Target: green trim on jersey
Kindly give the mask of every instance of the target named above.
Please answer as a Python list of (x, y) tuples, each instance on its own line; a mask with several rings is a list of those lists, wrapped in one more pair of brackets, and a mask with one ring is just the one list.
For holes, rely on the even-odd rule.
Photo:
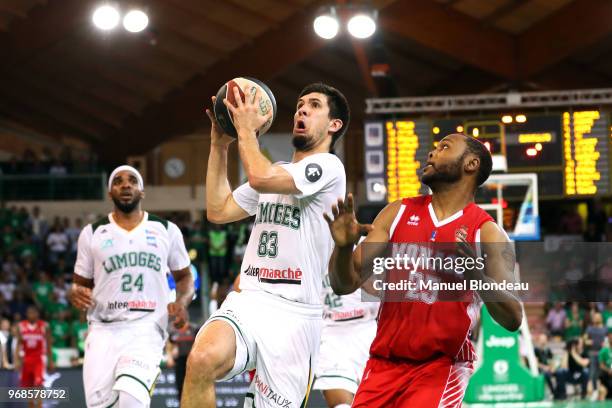
[(312, 387), (313, 383), (312, 368), (312, 356), (310, 356), (309, 359), (309, 364), (308, 383), (307, 388), (304, 400), (300, 406), (300, 408), (305, 408), (307, 404)]
[(110, 221), (108, 216), (107, 216), (97, 220), (96, 222), (92, 224), (92, 233), (94, 233), (98, 227), (105, 225), (110, 224)]
[[(214, 317), (213, 321), (219, 319), (223, 319), (228, 321), (237, 329), (245, 344), (245, 347), (247, 344), (246, 339), (239, 326), (234, 320), (226, 316), (222, 315), (219, 315)], [(248, 346), (246, 347), (247, 353), (247, 357), (245, 365), (242, 371), (245, 371), (248, 365), (248, 363), (250, 359), (249, 353)]]
[(340, 378), (345, 379), (359, 385), (359, 384), (356, 380), (345, 376), (337, 375), (323, 375), (319, 376), (316, 376), (316, 377), (315, 381), (322, 378)]
[(153, 214), (148, 213), (148, 221), (159, 222), (166, 228), (166, 231), (168, 228), (168, 220), (164, 219), (161, 218)]
[(132, 375), (128, 374), (121, 374), (115, 378), (115, 382), (120, 378), (125, 376), (126, 377), (131, 378), (141, 384), (146, 390), (150, 396), (153, 388), (153, 386), (150, 390), (143, 381)]

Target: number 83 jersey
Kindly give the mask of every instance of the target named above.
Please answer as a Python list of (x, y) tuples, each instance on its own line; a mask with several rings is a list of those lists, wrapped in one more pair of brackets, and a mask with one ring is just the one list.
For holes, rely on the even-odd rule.
[(255, 215), (254, 224), (241, 267), (240, 289), (264, 291), (291, 300), (302, 303), (320, 305), (322, 280), (327, 270), (329, 259), (333, 250), (333, 240), (326, 221), (323, 217), (324, 212), (331, 213), (331, 207), (340, 198), (344, 198), (346, 191), (346, 178), (343, 164), (336, 155), (326, 153), (312, 154), (297, 162), (280, 164), (292, 177), (300, 194), (260, 194), (246, 183), (235, 190), (233, 196), (237, 204), (251, 215)]
[(94, 280), (93, 297), (94, 305), (88, 312), (89, 322), (148, 321), (158, 323), (163, 330), (167, 325), (167, 305), (169, 301), (169, 290), (166, 274), (170, 271), (175, 271), (188, 267), (190, 263), (181, 232), (175, 224), (145, 212), (140, 224), (129, 232), (114, 222), (112, 214), (84, 228), (79, 236), (77, 259), (75, 265), (75, 273), (85, 278)]

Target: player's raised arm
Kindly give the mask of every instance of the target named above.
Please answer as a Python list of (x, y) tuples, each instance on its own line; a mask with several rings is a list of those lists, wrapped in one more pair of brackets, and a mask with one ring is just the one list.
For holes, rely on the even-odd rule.
[[(481, 228), (481, 236), (482, 250), (486, 260), (484, 271), (472, 271), (473, 276), (467, 277), (485, 282), (516, 282), (514, 272), (516, 259), (514, 250), (505, 233), (493, 222), (489, 221), (483, 224)], [(521, 302), (515, 293), (505, 290), (488, 290), (478, 292), (492, 317), (502, 326), (508, 330), (513, 331), (518, 330), (521, 324), (523, 315)], [(467, 242), (460, 241), (461, 246), (459, 252), (466, 256), (475, 257)]]
[[(353, 292), (364, 284), (371, 274), (362, 274), (362, 245), (368, 243), (387, 243), (389, 239), (389, 232), (394, 218), (401, 204), (400, 200), (390, 204), (384, 208), (371, 225), (358, 224), (354, 213), (353, 196), (349, 193), (346, 204), (342, 199), (338, 199), (338, 204), (332, 208), (333, 218), (326, 214), (324, 216), (328, 223), (336, 245), (330, 261), (329, 273), (331, 286), (336, 294), (345, 295)], [(366, 238), (354, 249), (354, 245), (358, 242), (361, 236), (367, 234)], [(375, 254), (367, 254), (371, 256)]]
[[(211, 122), (211, 142), (209, 158), (207, 167), (206, 186), (206, 203), (207, 219), (212, 222), (220, 224), (236, 221), (248, 217), (249, 214), (235, 202), (227, 176), (227, 159), (229, 146), (233, 140), (229, 135), (223, 134), (210, 109), (207, 109), (206, 112)], [(212, 102), (214, 106), (216, 98), (212, 96)]]
[(257, 89), (253, 98), (247, 98), (243, 103), (238, 90), (235, 86), (233, 90), (237, 106), (232, 105), (226, 98), (224, 102), (232, 114), (239, 139), (239, 154), (247, 175), (249, 185), (255, 190), (260, 193), (295, 194), (300, 192), (296, 186), (292, 177), (289, 172), (278, 165), (274, 165), (261, 153), (257, 136), (257, 131), (263, 124), (269, 120), (273, 112), (271, 111), (265, 117), (259, 114), (257, 103)]

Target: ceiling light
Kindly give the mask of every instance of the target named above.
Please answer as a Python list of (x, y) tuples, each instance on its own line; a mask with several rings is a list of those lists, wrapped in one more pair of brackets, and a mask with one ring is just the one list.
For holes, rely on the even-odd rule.
[(109, 5), (105, 5), (99, 7), (94, 11), (92, 19), (95, 26), (102, 30), (109, 30), (113, 29), (118, 25), (120, 18), (119, 11), (114, 7)]
[(376, 29), (376, 23), (372, 15), (366, 14), (358, 14), (352, 17), (351, 17), (347, 25), (347, 29), (352, 36), (360, 39), (364, 39), (370, 37), (375, 33)]
[(320, 15), (314, 20), (313, 27), (316, 34), (320, 37), (324, 39), (330, 39), (334, 38), (337, 34), (339, 30), (339, 23), (336, 17), (333, 9), (331, 9), (329, 13)]
[(137, 33), (143, 31), (148, 25), (149, 20), (147, 14), (140, 10), (130, 10), (125, 16), (123, 20), (123, 25), (126, 30), (133, 33)]

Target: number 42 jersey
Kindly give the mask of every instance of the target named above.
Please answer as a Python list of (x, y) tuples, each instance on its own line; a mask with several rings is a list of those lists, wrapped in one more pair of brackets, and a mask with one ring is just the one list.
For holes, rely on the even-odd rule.
[(167, 325), (167, 305), (169, 301), (169, 288), (166, 273), (183, 269), (190, 265), (190, 260), (185, 247), (181, 231), (175, 224), (145, 212), (143, 219), (139, 225), (130, 231), (123, 229), (114, 222), (112, 214), (84, 228), (79, 237), (77, 259), (75, 265), (75, 273), (85, 278), (94, 280), (93, 297), (94, 305), (88, 312), (89, 322), (148, 321), (157, 323), (164, 331)]
[(336, 155), (328, 153), (320, 153), (306, 157), (298, 162), (280, 164), (293, 178), (299, 194), (260, 194), (246, 183), (235, 190), (233, 196), (238, 205), (251, 215), (256, 216), (241, 268), (240, 289), (244, 291), (253, 290), (263, 291), (297, 302), (316, 305), (321, 305), (321, 286), (334, 245), (327, 223), (323, 217), (324, 212), (331, 214), (331, 207), (340, 198), (344, 198), (346, 191), (346, 178), (343, 164)]

